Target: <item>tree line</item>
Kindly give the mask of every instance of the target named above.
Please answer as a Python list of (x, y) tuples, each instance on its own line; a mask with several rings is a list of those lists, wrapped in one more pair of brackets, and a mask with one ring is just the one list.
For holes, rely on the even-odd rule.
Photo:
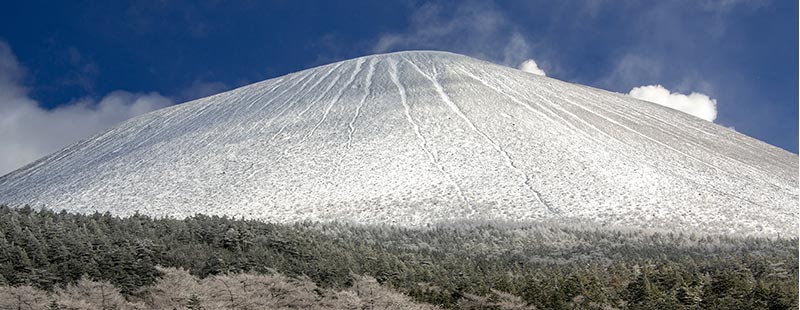
[[(153, 290), (176, 270), (184, 270), (200, 282), (216, 277), (267, 276), (306, 281), (317, 290), (316, 301), (341, 292), (351, 291), (366, 279), (374, 279), (375, 287), (410, 298), (416, 306), (494, 309), (529, 308), (552, 309), (792, 309), (798, 307), (798, 238), (771, 238), (629, 231), (571, 224), (524, 223), (468, 223), (420, 228), (307, 222), (291, 224), (280, 224), (199, 214), (185, 219), (154, 218), (138, 214), (123, 218), (107, 214), (82, 214), (0, 206), (0, 284), (7, 293), (23, 288), (54, 296), (86, 281), (109, 284), (128, 302), (141, 302), (159, 294)], [(212, 299), (199, 293), (195, 302)], [(190, 308), (188, 300), (178, 308)]]
[[(159, 268), (161, 275), (153, 285), (141, 287), (138, 296), (123, 295), (118, 288), (106, 281), (94, 281), (84, 277), (74, 283), (48, 291), (30, 286), (0, 286), (0, 309), (33, 309), (66, 310), (70, 309), (91, 310), (188, 309), (197, 310), (201, 309), (214, 310), (238, 309), (242, 310), (281, 309), (437, 309), (433, 305), (417, 303), (407, 296), (377, 283), (372, 277), (356, 277), (350, 287), (338, 289), (322, 289), (307, 278), (291, 278), (278, 274), (241, 273), (209, 276), (201, 279), (182, 269), (170, 268)], [(500, 305), (521, 305), (505, 303)]]

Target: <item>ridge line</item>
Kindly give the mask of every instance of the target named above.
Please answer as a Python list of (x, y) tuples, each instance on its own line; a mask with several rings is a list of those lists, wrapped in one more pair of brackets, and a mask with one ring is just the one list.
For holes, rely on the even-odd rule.
[[(251, 102), (247, 109), (244, 109), (240, 104), (240, 108), (236, 110), (229, 114), (229, 118), (231, 121), (227, 122), (225, 128), (231, 128), (235, 126), (240, 130), (244, 130), (243, 126), (244, 120), (238, 122), (238, 124), (234, 124), (232, 120), (236, 118), (236, 115), (241, 113), (241, 111), (249, 111), (256, 101), (260, 101), (262, 97), (263, 98), (273, 93), (277, 89), (285, 84), (286, 82), (294, 80), (294, 76), (290, 78), (287, 78), (277, 82), (273, 86), (269, 91), (259, 94), (253, 94), (249, 96), (242, 96), (236, 99), (240, 101), (247, 100), (251, 100)], [(224, 137), (221, 135), (217, 135), (205, 144), (209, 145), (213, 145), (217, 141)], [(275, 97), (274, 97), (265, 104), (259, 107), (258, 111), (261, 112), (265, 107), (269, 105), (274, 101)], [(229, 135), (236, 133), (234, 132), (229, 132)], [(251, 113), (252, 115), (256, 113)]]
[(615, 120), (601, 114), (585, 107), (569, 99), (554, 93), (553, 94), (557, 97), (572, 105), (577, 107), (588, 112), (606, 120), (611, 123), (623, 128), (631, 132), (655, 143), (663, 146), (675, 152), (685, 156), (694, 160), (706, 166), (720, 171), (725, 172), (726, 171), (711, 164), (709, 164), (689, 154), (683, 152), (659, 141), (632, 128), (620, 123)]
[[(297, 97), (297, 93), (302, 90), (316, 77), (319, 72), (314, 71), (306, 74), (300, 79), (296, 81), (293, 81), (292, 85), (287, 87), (280, 93), (272, 98), (271, 100), (275, 100), (285, 94), (285, 93), (299, 85), (302, 80), (302, 85), (300, 85), (299, 90), (284, 100), (281, 105), (283, 108), (280, 112), (271, 116), (268, 121), (262, 124), (262, 130), (272, 125), (273, 122), (291, 107), (294, 103), (293, 99)], [(250, 174), (246, 179), (250, 180), (258, 171), (251, 166), (247, 168), (252, 170)], [(256, 122), (251, 128), (252, 131), (260, 122)], [(274, 136), (267, 141), (271, 141), (276, 136)]]
[[(314, 84), (310, 88), (312, 89), (319, 85), (322, 81), (326, 79), (337, 69), (341, 66), (341, 63), (337, 63), (337, 64), (327, 72), (320, 78), (316, 80)], [(292, 99), (296, 98), (299, 92), (295, 92), (295, 94), (291, 96), (287, 102), (291, 102), (287, 107), (281, 114), (286, 111), (293, 106), (297, 102)], [(270, 139), (271, 142), (273, 140), (284, 131), (288, 124), (283, 125), (279, 131), (273, 135)], [(327, 90), (315, 98), (313, 102), (317, 102), (323, 95), (327, 94)], [(310, 106), (294, 119), (299, 118), (303, 113), (309, 109), (313, 105), (308, 105)], [(305, 89), (306, 85), (312, 80), (308, 80), (301, 88), (301, 90)]]
[(450, 174), (445, 171), (443, 167), (438, 161), (435, 156), (427, 147), (427, 141), (421, 133), (420, 127), (413, 119), (410, 113), (410, 107), (407, 101), (405, 89), (401, 82), (399, 80), (397, 72), (397, 62), (393, 59), (389, 59), (390, 70), (389, 73), (391, 79), (398, 89), (399, 94), (401, 98), (401, 102), (404, 107), (406, 118), (411, 124), (418, 139), (421, 143), (421, 147), (426, 154), (430, 161), (455, 187), (459, 196), (474, 212), (474, 208), (470, 202), (466, 198), (462, 189), (455, 181)]
[[(367, 74), (365, 78), (365, 85), (364, 94), (359, 103), (356, 109), (354, 116), (348, 124), (349, 129), (348, 136), (348, 140), (346, 144), (349, 150), (351, 144), (353, 135), (355, 131), (354, 125), (356, 120), (360, 114), (360, 111), (366, 102), (366, 100), (371, 93), (372, 79), (374, 74), (376, 62), (372, 59), (370, 59), (369, 68)], [(380, 63), (380, 59), (379, 61), (376, 63)]]
[(431, 76), (422, 71), (418, 66), (405, 58), (405, 61), (413, 66), (416, 70), (430, 81), (439, 95), (441, 100), (454, 112), (468, 124), (470, 128), (476, 132), (492, 146), (496, 151), (500, 153), (508, 167), (519, 175), (523, 177), (523, 186), (527, 188), (532, 192), (539, 203), (552, 212), (556, 212), (542, 199), (541, 194), (530, 186), (529, 181), (530, 179), (528, 175), (522, 171), (516, 166), (508, 153), (497, 143), (485, 133), (478, 128), (448, 96), (438, 81), (436, 76)]
[[(531, 106), (508, 94), (496, 87), (488, 84), (487, 82), (468, 71), (465, 67), (458, 65), (457, 69), (471, 78), (475, 80), (506, 97), (517, 104), (528, 110), (540, 115), (554, 123), (558, 123), (558, 122), (543, 112), (535, 109)], [(524, 183), (530, 191), (534, 192), (538, 200), (544, 204), (547, 209), (553, 213), (558, 214), (562, 212), (545, 201), (539, 191), (534, 189), (530, 184), (530, 178), (527, 173), (521, 172), (525, 177)]]
[[(374, 74), (376, 61), (374, 59), (370, 59), (367, 73), (364, 80), (364, 94), (360, 100), (355, 112), (354, 116), (348, 124), (349, 129), (348, 134), (348, 139), (344, 147), (344, 152), (347, 153), (351, 147), (352, 136), (355, 131), (354, 123), (358, 116), (361, 108), (365, 103), (367, 98), (370, 94), (370, 88), (372, 83), (372, 79)], [(344, 158), (343, 156), (340, 156), (333, 168), (333, 171), (329, 173), (326, 173), (326, 176), (338, 174), (341, 165)], [(381, 60), (378, 60), (377, 63), (380, 63)]]
[[(315, 74), (308, 73), (304, 75), (303, 74), (302, 78), (295, 80), (293, 79), (291, 85), (287, 85), (284, 90), (279, 93), (271, 98), (266, 104), (261, 106), (254, 115), (259, 114), (268, 106), (269, 106), (276, 100), (292, 89), (296, 86), (301, 82), (314, 75)], [(277, 115), (272, 115), (267, 122), (263, 123), (259, 122), (254, 122), (253, 126), (251, 126), (250, 131), (254, 130), (257, 125), (262, 125), (262, 129), (269, 125), (273, 122), (276, 117), (282, 115), (282, 112)], [(289, 100), (284, 100), (280, 107), (284, 107)], [(300, 87), (303, 89), (307, 85), (310, 80), (304, 82), (304, 85)], [(293, 96), (289, 98), (295, 98)]]
[(334, 104), (338, 103), (345, 91), (354, 81), (356, 76), (363, 70), (362, 66), (365, 61), (363, 59), (359, 59), (356, 64), (356, 66), (353, 71), (349, 79), (339, 90), (337, 94), (334, 99), (332, 99), (325, 111), (321, 119), (314, 127), (311, 131), (304, 139), (311, 137), (314, 133), (325, 120), (327, 116), (332, 108)]

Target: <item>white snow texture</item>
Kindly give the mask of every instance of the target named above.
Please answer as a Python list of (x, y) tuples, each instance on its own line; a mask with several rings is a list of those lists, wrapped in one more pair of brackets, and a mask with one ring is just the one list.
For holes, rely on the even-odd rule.
[(182, 217), (200, 213), (287, 222), (306, 220), (336, 220), (416, 226), (455, 220), (588, 221), (605, 225), (701, 232), (796, 236), (798, 213), (798, 156), (744, 135), (675, 110), (619, 94), (565, 82), (445, 52), (404, 52), (364, 57), (313, 68), (145, 114), (6, 175), (0, 178), (0, 202), (81, 212), (109, 212), (120, 215), (141, 214)]

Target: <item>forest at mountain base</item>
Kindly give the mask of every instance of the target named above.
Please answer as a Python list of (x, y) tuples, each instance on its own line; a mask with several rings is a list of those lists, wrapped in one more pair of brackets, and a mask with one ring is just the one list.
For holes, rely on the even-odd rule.
[(184, 219), (156, 218), (140, 215), (121, 218), (110, 214), (82, 214), (0, 206), (0, 308), (25, 309), (138, 309), (161, 308), (196, 309), (246, 309), (303, 307), (424, 309), (431, 308), (515, 309), (789, 309), (798, 308), (798, 239), (665, 233), (546, 223), (467, 223), (419, 228), (308, 222), (285, 224), (200, 215)]

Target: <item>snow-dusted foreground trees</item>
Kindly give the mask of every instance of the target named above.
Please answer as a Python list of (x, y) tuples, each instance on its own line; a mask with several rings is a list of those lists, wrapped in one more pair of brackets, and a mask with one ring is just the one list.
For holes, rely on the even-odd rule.
[(49, 306), (54, 309), (102, 309), (118, 303), (118, 308), (209, 309), (254, 309), (290, 307), (379, 308), (568, 309), (614, 308), (621, 309), (797, 309), (798, 285), (798, 240), (790, 239), (685, 235), (624, 231), (567, 224), (471, 224), (415, 229), (387, 226), (359, 226), (330, 223), (275, 224), (200, 215), (181, 220), (157, 219), (139, 215), (121, 218), (106, 214), (83, 215), (0, 207), (0, 309), (38, 309)]
[(415, 309), (421, 310), (437, 308), (432, 306), (415, 302), (409, 297), (377, 283), (372, 277), (357, 277), (352, 286), (339, 290), (322, 289), (308, 279), (295, 279), (277, 274), (268, 275), (249, 273), (210, 276), (203, 279), (198, 278), (181, 269), (169, 268), (161, 268), (162, 276), (154, 285), (142, 288), (136, 296), (123, 296), (117, 288), (107, 282), (96, 282), (84, 278), (63, 288), (57, 288), (50, 292), (29, 286), (10, 287), (6, 286), (0, 287), (0, 309), (116, 309), (120, 310), (147, 309), (288, 309)]

